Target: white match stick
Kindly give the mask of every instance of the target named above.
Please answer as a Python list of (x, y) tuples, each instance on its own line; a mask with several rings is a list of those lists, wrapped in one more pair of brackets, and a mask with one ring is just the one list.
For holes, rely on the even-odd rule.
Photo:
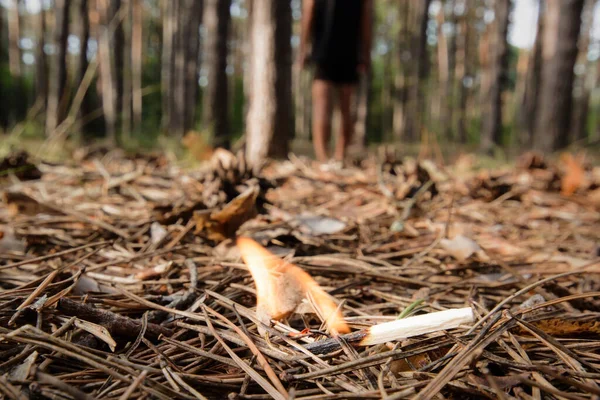
[[(426, 314), (389, 322), (378, 324), (365, 329), (339, 336), (346, 341), (356, 346), (364, 346), (384, 343), (408, 338), (437, 331), (453, 329), (463, 324), (471, 323), (474, 319), (472, 310), (469, 306), (465, 308), (454, 309)], [(306, 345), (307, 349), (316, 354), (323, 354), (331, 352), (339, 348), (341, 344), (337, 338), (327, 339), (328, 340), (317, 341), (310, 344)]]
[(470, 307), (453, 309), (416, 316), (385, 323), (374, 325), (368, 329), (368, 335), (359, 344), (363, 346), (379, 344), (429, 333), (441, 330), (446, 330), (455, 328), (463, 324), (469, 323), (473, 321), (473, 313)]

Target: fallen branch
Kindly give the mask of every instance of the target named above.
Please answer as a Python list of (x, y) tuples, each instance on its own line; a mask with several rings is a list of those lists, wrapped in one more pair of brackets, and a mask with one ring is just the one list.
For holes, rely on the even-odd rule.
[[(97, 324), (103, 326), (108, 329), (111, 334), (121, 335), (128, 337), (136, 337), (142, 328), (142, 321), (136, 320), (108, 311), (97, 309), (89, 305), (81, 303), (65, 298), (61, 298), (58, 303), (57, 309), (67, 315), (74, 316)], [(147, 332), (156, 337), (160, 335), (171, 336), (173, 331), (162, 326), (148, 322)]]

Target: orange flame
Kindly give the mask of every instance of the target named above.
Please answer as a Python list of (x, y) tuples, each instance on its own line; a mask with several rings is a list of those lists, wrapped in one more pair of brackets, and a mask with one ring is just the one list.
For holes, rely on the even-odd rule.
[(349, 328), (337, 306), (330, 295), (326, 293), (310, 275), (300, 268), (279, 258), (250, 238), (240, 237), (237, 241), (237, 245), (241, 252), (242, 258), (248, 267), (255, 282), (257, 294), (257, 314), (260, 320), (268, 324), (271, 319), (279, 320), (290, 315), (303, 300), (308, 297), (312, 302), (320, 318), (324, 321), (329, 330), (333, 334), (350, 332)]

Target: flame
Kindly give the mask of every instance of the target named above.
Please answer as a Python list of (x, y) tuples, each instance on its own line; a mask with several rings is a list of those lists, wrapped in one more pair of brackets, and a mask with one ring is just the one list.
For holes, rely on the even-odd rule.
[(264, 322), (268, 323), (270, 319), (279, 320), (288, 316), (294, 311), (304, 298), (309, 298), (320, 318), (324, 321), (329, 330), (333, 334), (350, 332), (349, 328), (332, 297), (325, 292), (311, 276), (299, 267), (287, 262), (273, 254), (252, 239), (240, 236), (237, 240), (237, 245), (240, 250), (243, 260), (248, 267), (255, 282), (257, 294), (257, 316)]

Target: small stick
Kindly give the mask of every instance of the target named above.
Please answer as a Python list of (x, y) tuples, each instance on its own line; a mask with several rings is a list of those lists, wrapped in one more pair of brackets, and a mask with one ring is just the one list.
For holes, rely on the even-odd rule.
[[(80, 303), (66, 298), (61, 298), (58, 303), (57, 309), (67, 315), (75, 316), (80, 318), (106, 327), (111, 333), (129, 337), (136, 337), (142, 328), (142, 322), (138, 320), (133, 319), (119, 315), (110, 311), (97, 309), (87, 304)], [(163, 335), (168, 336), (172, 336), (172, 330), (153, 323), (147, 323), (147, 332), (155, 336)]]
[[(379, 344), (411, 337), (433, 332), (455, 328), (462, 324), (473, 322), (473, 313), (470, 307), (453, 309), (416, 316), (394, 321), (378, 324), (365, 329), (347, 334), (341, 336), (345, 341), (354, 346), (365, 346)], [(334, 351), (340, 348), (340, 341), (336, 338), (332, 338), (305, 345), (306, 349), (315, 354), (326, 354)]]

